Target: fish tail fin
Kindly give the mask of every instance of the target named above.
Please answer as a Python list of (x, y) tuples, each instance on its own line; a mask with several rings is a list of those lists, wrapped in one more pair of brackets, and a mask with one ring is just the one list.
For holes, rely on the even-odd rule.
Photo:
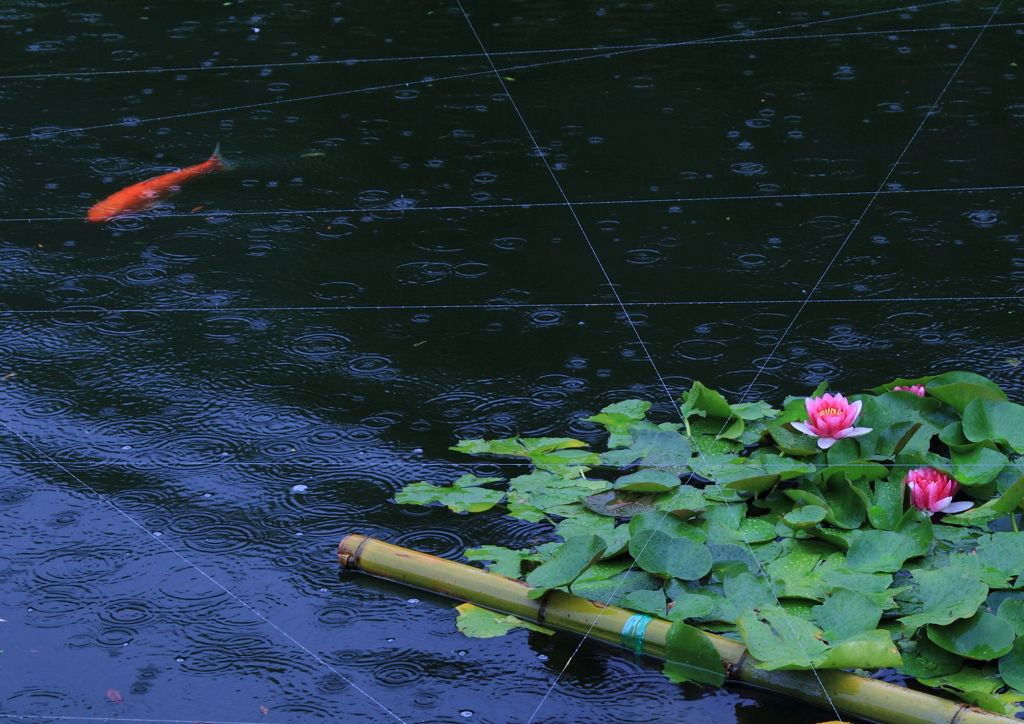
[(220, 145), (218, 141), (208, 162), (213, 170), (228, 170), (232, 168), (231, 164), (227, 163), (222, 157), (220, 153)]

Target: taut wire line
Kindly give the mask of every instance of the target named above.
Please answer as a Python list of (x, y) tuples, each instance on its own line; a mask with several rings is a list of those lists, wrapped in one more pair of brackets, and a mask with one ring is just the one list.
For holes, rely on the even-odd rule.
[[(703, 203), (721, 201), (773, 201), (868, 196), (872, 197), (948, 193), (967, 193), (991, 191), (1024, 191), (1024, 185), (999, 185), (976, 187), (944, 187), (933, 189), (912, 189), (896, 188), (877, 190), (827, 192), (805, 192), (781, 194), (762, 194), (692, 197), (670, 197), (662, 199), (620, 199), (593, 201), (573, 201), (570, 205), (578, 207)], [(386, 213), (396, 215), (424, 211), (525, 210), (567, 207), (568, 201), (514, 202), (466, 205), (397, 205), (354, 207), (330, 209), (287, 209), (268, 211), (232, 211), (216, 210), (203, 213), (160, 213), (148, 215), (150, 219), (203, 218), (229, 219), (266, 216), (327, 215)], [(83, 222), (82, 215), (73, 216), (0, 218), (0, 222)], [(679, 212), (669, 207), (668, 213)]]
[(271, 306), (238, 307), (234, 306), (135, 308), (116, 308), (28, 309), (24, 310), (0, 309), (0, 316), (107, 314), (233, 313), (248, 312), (309, 312), (322, 313), (339, 312), (445, 310), (473, 310), (504, 311), (532, 309), (579, 309), (613, 307), (617, 309), (699, 306), (717, 306), (818, 305), (838, 304), (842, 305), (878, 303), (922, 304), (926, 305), (944, 302), (1024, 302), (1024, 291), (1014, 295), (947, 296), (937, 297), (869, 297), (822, 299), (789, 299), (654, 301), (562, 302), (541, 302), (519, 303), (491, 302), (472, 304), (369, 305), (275, 307)]
[[(907, 32), (930, 32), (971, 29), (977, 26), (956, 26), (866, 31), (807, 36), (791, 36), (779, 38), (757, 38), (753, 34), (776, 32), (868, 17), (913, 9), (917, 10), (960, 0), (937, 0), (933, 2), (811, 21), (811, 20), (769, 28), (748, 31), (717, 37), (662, 43), (645, 43), (625, 45), (502, 51), (491, 53), (490, 57), (532, 55), (554, 53), (619, 53), (678, 47), (687, 45), (744, 42), (752, 40), (775, 40), (844, 37), (855, 35), (892, 34)], [(211, 60), (201, 65), (164, 68), (158, 67), (100, 71), (70, 71), (0, 76), (0, 80), (82, 77), (110, 75), (145, 74), (194, 71), (214, 71), (335, 65), (353, 66), (363, 63), (398, 62), (419, 62), (429, 60), (464, 60), (489, 57), (482, 53), (465, 53), (356, 59), (352, 58), (343, 59), (216, 65)], [(999, 26), (1016, 27), (1024, 23), (1007, 23)], [(567, 63), (578, 59), (566, 59)]]
[[(748, 387), (749, 391), (775, 355), (789, 332), (793, 328), (812, 297), (818, 290), (827, 274), (838, 260), (846, 246), (877, 199), (906, 154), (926, 124), (932, 112), (938, 105), (982, 37), (988, 24), (982, 27), (931, 106), (930, 110), (924, 116), (909, 140), (879, 185), (878, 190), (870, 198), (863, 211), (856, 220), (829, 262), (807, 294), (806, 298), (796, 311), (789, 325), (774, 346)], [(1003, 0), (1001, 0), (988, 18), (989, 23), (1000, 10)], [(745, 393), (740, 401), (747, 397)]]
[[(623, 50), (612, 50), (575, 58), (524, 64), (497, 69), (490, 57), (486, 56), (492, 69), (422, 79), (292, 98), (241, 105), (209, 110), (187, 112), (143, 119), (128, 117), (116, 122), (91, 126), (55, 129), (40, 133), (32, 133), (10, 136), (0, 134), (0, 142), (36, 138), (51, 138), (57, 135), (70, 134), (115, 127), (132, 127), (141, 124), (190, 117), (272, 106), (360, 93), (407, 87), (445, 81), (485, 76), (495, 73), (503, 73), (599, 58), (608, 58), (622, 54), (640, 52), (650, 48), (642, 46)], [(908, 6), (888, 10), (837, 18), (830, 18), (813, 22), (751, 32), (774, 32), (778, 30), (863, 17), (867, 15), (894, 12), (920, 6)], [(655, 46), (655, 49), (707, 44), (712, 40), (698, 40)], [(935, 4), (942, 4), (959, 0), (938, 0)], [(804, 35), (792, 39), (805, 39)]]
[[(194, 570), (216, 588), (222, 591), (261, 621), (272, 628), (319, 664), (323, 666), (348, 684), (400, 724), (407, 724), (398, 715), (310, 649), (293, 637), (261, 612), (248, 603), (203, 569), (141, 523), (119, 507), (107, 497), (103, 495), (64, 465), (56, 460), (27, 437), (12, 427), (1, 418), (0, 425), (26, 445), (33, 449), (40, 457), (60, 470), (90, 493), (143, 532), (150, 540), (154, 541)], [(76, 720), (82, 717), (56, 717), (48, 716), (42, 718)], [(0, 714), (0, 716), (12, 718), (27, 718), (12, 715)], [(174, 720), (153, 720), (157, 721), (176, 721)], [(132, 720), (117, 718), (122, 721)]]
[[(640, 333), (587, 232), (574, 207), (560, 183), (554, 170), (544, 155), (540, 155), (549, 175), (573, 217), (585, 242), (590, 250), (615, 299), (662, 388), (668, 401), (672, 403), (673, 397), (666, 381)], [(561, 677), (568, 668), (596, 625), (601, 614), (598, 614), (560, 671), (545, 692), (527, 721), (530, 724), (534, 721)], [(494, 74), (507, 95), (534, 147), (540, 150), (540, 146), (509, 90), (502, 75), (489, 57)], [(808, 662), (824, 696), (828, 700), (837, 719), (841, 719), (839, 712), (808, 656)], [(483, 52), (487, 52), (479, 35), (461, 4), (461, 0), (457, 0), (464, 16)], [(659, 525), (667, 518), (670, 512), (666, 511)], [(621, 584), (621, 581), (609, 598), (614, 596)], [(802, 643), (796, 638), (798, 645), (803, 648)], [(704, 454), (698, 449), (702, 459)], [(772, 591), (778, 601), (778, 596)]]

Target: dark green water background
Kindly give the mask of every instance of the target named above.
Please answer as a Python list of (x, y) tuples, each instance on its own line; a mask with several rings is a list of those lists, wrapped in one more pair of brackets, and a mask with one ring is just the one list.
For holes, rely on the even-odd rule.
[[(358, 532), (453, 559), (481, 543), (523, 547), (550, 539), (550, 528), (489, 513), (468, 516), (396, 506), (390, 499), (404, 483), (516, 471), (447, 451), (458, 438), (517, 434), (601, 437), (583, 418), (622, 398), (650, 398), (660, 419), (673, 420), (672, 400), (695, 378), (737, 400), (804, 394), (825, 378), (846, 394), (899, 377), (966, 368), (992, 377), (1020, 402), (1024, 276), (1019, 139), (1024, 118), (1024, 15), (1017, 3), (937, 2), (902, 10), (897, 2), (543, 2), (484, 0), (458, 2), (0, 2), (0, 619), (0, 719), (42, 721), (108, 717), (148, 720), (438, 722), (814, 722), (835, 716), (737, 686), (715, 691), (669, 684), (655, 669), (588, 642), (559, 677), (577, 642), (520, 631), (501, 640), (469, 640), (456, 633), (451, 602), (338, 570), (333, 551), (343, 534)], [(234, 170), (199, 180), (149, 214), (93, 226), (82, 221), (89, 205), (132, 182), (204, 160), (218, 142)]]

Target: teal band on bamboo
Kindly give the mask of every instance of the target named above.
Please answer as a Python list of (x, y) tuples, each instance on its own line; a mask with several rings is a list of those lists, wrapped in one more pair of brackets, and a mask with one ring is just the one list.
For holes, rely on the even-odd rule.
[(621, 644), (623, 647), (633, 651), (637, 654), (644, 654), (644, 636), (647, 625), (653, 620), (653, 617), (643, 614), (635, 614), (628, 619), (622, 628), (621, 637)]

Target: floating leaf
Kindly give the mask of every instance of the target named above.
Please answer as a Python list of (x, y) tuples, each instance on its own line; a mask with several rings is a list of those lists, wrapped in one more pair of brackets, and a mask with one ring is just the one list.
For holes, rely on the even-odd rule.
[(828, 512), (825, 508), (817, 505), (807, 505), (794, 510), (787, 514), (782, 518), (782, 522), (791, 529), (796, 530), (808, 529), (815, 526), (825, 520)]
[(629, 429), (632, 441), (628, 448), (612, 450), (601, 455), (600, 462), (605, 465), (627, 467), (637, 464), (646, 467), (659, 468), (668, 472), (681, 473), (687, 472), (692, 452), (690, 444), (685, 437), (676, 431), (634, 426)]
[(666, 492), (681, 485), (678, 476), (668, 472), (656, 469), (644, 469), (630, 475), (620, 477), (613, 484), (613, 490), (625, 490), (633, 492), (642, 492), (659, 493)]
[(979, 539), (977, 547), (977, 555), (982, 564), (994, 568), (1009, 577), (1016, 577), (1024, 573), (1024, 533), (1018, 532), (998, 532), (991, 535), (986, 535)]
[(849, 669), (854, 668), (873, 669), (887, 667), (898, 667), (904, 662), (888, 631), (876, 629), (857, 634), (846, 640), (832, 646), (828, 651), (827, 659), (821, 664), (821, 668)]
[(636, 400), (628, 400), (603, 407), (599, 414), (584, 419), (585, 421), (597, 423), (603, 425), (611, 435), (608, 444), (609, 449), (630, 444), (631, 440), (628, 430), (630, 426), (643, 420), (651, 405), (650, 401)]
[(935, 644), (947, 650), (967, 658), (982, 660), (989, 660), (997, 658), (1009, 652), (1012, 647), (1015, 635), (1013, 628), (1008, 622), (990, 613), (979, 612), (969, 618), (961, 619), (944, 626), (930, 625), (927, 630), (928, 636)]
[(914, 642), (909, 642), (902, 652), (903, 665), (898, 668), (899, 673), (918, 678), (945, 676), (960, 671), (964, 661), (963, 657), (947, 651), (933, 643), (922, 630), (916, 636)]
[(1000, 603), (997, 610), (998, 617), (1006, 621), (1012, 626), (1017, 637), (1024, 637), (1024, 601), (1007, 598)]
[(588, 568), (599, 560), (607, 548), (606, 542), (598, 536), (592, 534), (576, 536), (568, 539), (557, 551), (551, 559), (532, 571), (526, 578), (527, 583), (535, 588), (528, 593), (530, 598), (538, 598), (552, 588), (568, 586), (574, 581)]
[(705, 634), (681, 621), (676, 621), (671, 626), (665, 636), (665, 674), (673, 681), (690, 681), (720, 687), (725, 683), (725, 670), (721, 656)]
[(682, 593), (675, 600), (670, 607), (668, 616), (669, 620), (679, 620), (704, 617), (709, 615), (715, 606), (715, 597), (710, 595), (703, 595), (687, 593)]
[(629, 518), (640, 513), (656, 510), (654, 503), (655, 498), (654, 494), (641, 494), (610, 490), (590, 496), (585, 499), (584, 503), (588, 509), (602, 516)]
[(800, 541), (788, 540), (783, 543), (783, 554), (765, 567), (772, 586), (778, 596), (822, 600), (832, 588), (823, 577), (828, 571), (838, 567), (844, 556), (830, 545), (814, 541)]
[(875, 629), (881, 617), (882, 609), (878, 604), (862, 594), (845, 588), (837, 588), (822, 604), (811, 609), (814, 620), (823, 631), (825, 639), (830, 642), (842, 641)]
[(965, 665), (954, 672), (944, 675), (921, 679), (921, 683), (927, 686), (939, 687), (960, 692), (967, 691), (985, 693), (994, 693), (1002, 688), (1003, 684), (989, 666), (985, 670)]
[(711, 554), (705, 546), (688, 538), (672, 537), (659, 530), (644, 530), (632, 536), (629, 546), (630, 553), (641, 568), (650, 573), (678, 578), (685, 580), (695, 580), (705, 575), (711, 570), (712, 562)]
[(404, 487), (395, 497), (396, 503), (424, 505), (434, 502), (440, 502), (455, 512), (480, 512), (490, 509), (505, 498), (505, 492), (479, 487), (484, 484), (504, 480), (500, 478), (479, 478), (474, 475), (468, 474), (462, 476), (449, 487), (437, 486), (427, 482), (414, 483)]
[(739, 616), (736, 622), (751, 653), (762, 662), (757, 667), (768, 670), (783, 669), (796, 669), (803, 670), (819, 667), (827, 658), (825, 653), (827, 646), (821, 639), (822, 632), (806, 620), (789, 614), (780, 606), (772, 605), (756, 610), (748, 609)]
[(514, 628), (522, 628), (551, 635), (554, 631), (534, 623), (522, 620), (514, 616), (497, 613), (465, 602), (455, 608), (459, 613), (456, 622), (459, 631), (468, 637), (477, 638), (490, 638), (504, 635)]
[(920, 554), (918, 544), (909, 536), (892, 531), (878, 530), (867, 530), (853, 540), (850, 546), (847, 558), (848, 566), (854, 570), (867, 573), (884, 572), (894, 572), (900, 570), (907, 559)]
[(815, 438), (797, 432), (777, 421), (767, 421), (766, 428), (780, 450), (787, 455), (794, 456), (805, 456), (819, 453), (820, 449)]
[(646, 572), (638, 570), (629, 570), (603, 580), (592, 580), (584, 582), (583, 577), (572, 584), (572, 593), (577, 596), (608, 605), (622, 605), (621, 601), (626, 597), (637, 591), (646, 590), (655, 591), (661, 588), (660, 584), (652, 579)]
[(1005, 683), (1015, 689), (1024, 690), (1024, 638), (1019, 635), (1014, 641), (1011, 650), (999, 659), (998, 663), (1000, 675)]
[[(927, 386), (927, 394), (951, 406), (963, 415), (967, 406), (974, 400), (1004, 401), (1008, 398), (995, 384), (988, 380), (979, 376), (973, 376), (981, 379), (963, 378), (959, 381), (946, 382), (952, 378), (943, 376), (933, 380), (931, 385)], [(968, 375), (972, 373), (961, 373)]]
[(900, 620), (906, 630), (912, 630), (927, 624), (947, 625), (958, 619), (965, 618), (973, 615), (985, 600), (988, 594), (988, 587), (983, 584), (969, 571), (929, 570), (914, 571), (913, 578), (916, 588), (912, 593), (901, 597), (915, 605), (904, 607), (914, 611)]
[(879, 480), (874, 483), (874, 503), (867, 508), (868, 519), (872, 526), (878, 529), (893, 530), (903, 515), (903, 486), (900, 481), (886, 480)]
[(676, 516), (685, 520), (698, 516), (708, 509), (708, 504), (702, 491), (689, 485), (683, 485), (668, 494), (655, 497), (655, 504), (657, 509), (669, 512)]
[(991, 440), (1007, 446), (1018, 453), (1024, 453), (1024, 407), (1011, 402), (980, 399), (971, 400), (963, 412), (963, 432), (965, 437), (972, 442)]
[(689, 392), (684, 392), (682, 398), (684, 404), (680, 407), (680, 412), (684, 419), (693, 415), (708, 416), (727, 419), (733, 416), (733, 410), (721, 394), (706, 387), (698, 381), (694, 381)]
[(655, 590), (640, 590), (634, 591), (618, 599), (617, 605), (635, 611), (662, 618), (666, 618), (667, 599), (663, 589), (659, 588)]
[(540, 560), (535, 554), (530, 553), (529, 549), (513, 550), (498, 546), (486, 545), (479, 548), (466, 550), (464, 554), (467, 559), (471, 560), (492, 562), (487, 568), (490, 572), (517, 580), (521, 574), (521, 565), (524, 560)]

